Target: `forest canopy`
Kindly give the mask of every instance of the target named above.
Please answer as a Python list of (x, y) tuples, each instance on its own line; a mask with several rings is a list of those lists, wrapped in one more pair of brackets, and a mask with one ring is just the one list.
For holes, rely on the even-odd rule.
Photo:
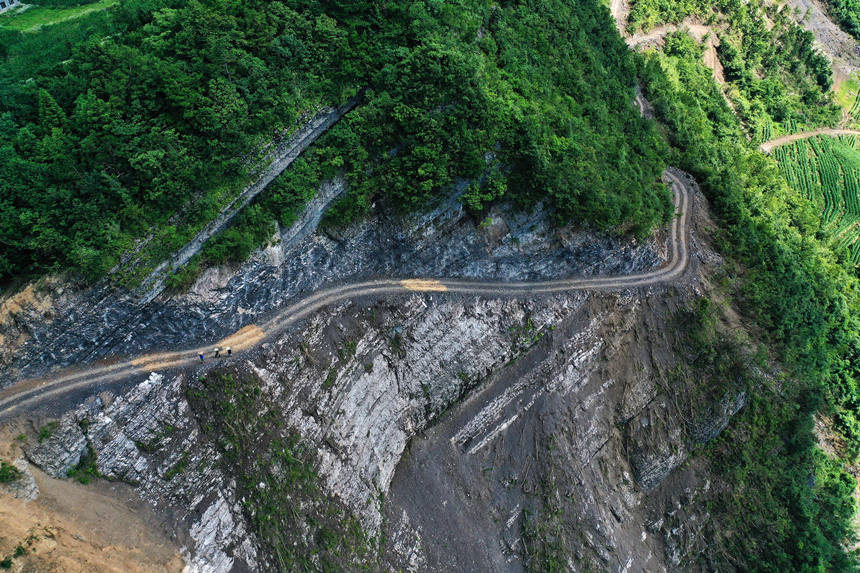
[[(630, 54), (612, 27), (608, 11), (601, 1), (536, 0), (528, 3), (469, 0), (426, 2), (163, 0), (125, 0), (115, 8), (33, 34), (4, 32), (0, 39), (0, 211), (0, 280), (70, 267), (96, 278), (107, 272), (138, 238), (157, 232), (165, 245), (180, 243), (194, 225), (207, 220), (249, 180), (249, 158), (265, 143), (291, 130), (307, 112), (364, 93), (364, 102), (339, 129), (334, 154), (325, 161), (346, 173), (352, 191), (338, 207), (345, 218), (360, 216), (376, 198), (402, 212), (421, 208), (462, 179), (474, 181), (464, 201), (474, 213), (501, 197), (525, 205), (546, 200), (560, 221), (642, 233), (670, 216), (669, 194), (659, 180), (666, 148), (656, 131), (637, 114), (633, 104), (635, 68)], [(273, 220), (290, 218), (274, 211), (263, 215)]]

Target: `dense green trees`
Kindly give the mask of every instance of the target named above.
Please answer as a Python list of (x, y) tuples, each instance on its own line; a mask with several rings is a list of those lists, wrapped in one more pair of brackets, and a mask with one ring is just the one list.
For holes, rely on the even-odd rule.
[[(403, 212), (421, 208), (460, 178), (475, 181), (467, 199), (473, 212), (482, 210), (488, 201), (502, 197), (525, 204), (547, 200), (560, 220), (642, 233), (670, 215), (668, 193), (659, 182), (664, 144), (647, 122), (638, 117), (632, 104), (634, 67), (630, 55), (612, 28), (606, 8), (596, 0), (574, 3), (546, 0), (497, 6), (488, 1), (366, 3), (329, 1), (128, 0), (66, 46), (63, 60), (53, 58), (50, 46), (23, 35), (5, 37), (4, 87), (0, 89), (0, 181), (3, 205), (0, 211), (0, 278), (70, 265), (96, 277), (107, 271), (135, 239), (155, 230), (157, 244), (174, 245), (202, 224), (249, 179), (246, 170), (254, 148), (293, 125), (303, 113), (322, 104), (340, 102), (364, 89), (364, 103), (322, 145), (334, 155), (318, 160), (345, 172), (352, 188), (328, 219), (359, 217), (377, 198)], [(258, 218), (287, 220), (299, 205), (270, 204), (264, 198)], [(292, 179), (293, 197), (307, 198), (320, 179), (309, 178), (300, 185)], [(29, 57), (18, 43), (46, 55), (46, 61), (30, 68), (19, 63)], [(318, 176), (332, 171), (313, 167)]]
[(781, 10), (777, 4), (753, 0), (747, 3), (736, 0), (668, 2), (661, 0), (633, 0), (627, 29), (633, 31), (668, 22), (679, 23), (687, 16), (695, 16), (711, 25), (711, 34), (716, 34), (719, 40), (718, 56), (728, 85), (727, 95), (752, 136), (764, 140), (776, 135), (839, 122), (841, 111), (832, 101), (829, 92), (833, 80), (829, 61), (814, 49), (814, 36), (792, 21), (789, 10)]
[(28, 4), (53, 7), (63, 7), (76, 6), (94, 3), (98, 0), (31, 0)]

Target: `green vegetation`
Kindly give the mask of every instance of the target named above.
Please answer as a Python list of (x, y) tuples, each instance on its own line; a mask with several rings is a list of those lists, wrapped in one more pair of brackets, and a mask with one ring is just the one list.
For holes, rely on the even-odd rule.
[(7, 484), (16, 481), (21, 478), (22, 474), (18, 468), (4, 460), (0, 460), (0, 484)]
[(164, 476), (164, 480), (169, 481), (173, 479), (176, 476), (186, 471), (190, 462), (190, 457), (188, 452), (185, 452), (181, 458), (170, 468), (165, 472)]
[[(730, 487), (715, 486), (714, 494), (708, 501), (708, 512), (715, 520), (704, 533), (715, 545), (713, 554), (689, 558), (702, 567), (716, 554), (726, 568), (749, 571), (847, 571), (856, 568), (858, 560), (843, 550), (843, 543), (853, 543), (855, 536), (850, 524), (856, 507), (853, 498), (854, 480), (838, 460), (831, 459), (815, 447), (813, 436), (813, 416), (822, 402), (807, 385), (790, 380), (771, 380), (750, 364), (748, 342), (737, 339), (725, 322), (720, 307), (702, 298), (696, 307), (681, 313), (678, 330), (684, 338), (684, 349), (691, 360), (679, 366), (679, 375), (685, 378), (679, 388), (692, 389), (695, 395), (711, 394), (702, 402), (693, 395), (691, 403), (719, 404), (719, 394), (745, 392), (752, 400), (717, 439), (698, 449), (694, 454), (703, 457), (712, 472)], [(686, 410), (689, 397), (675, 398), (678, 407)]]
[[(70, 266), (93, 278), (105, 274), (138, 239), (154, 233), (139, 268), (126, 277), (131, 285), (158, 260), (187, 240), (247, 183), (260, 145), (296, 125), (302, 115), (322, 104), (338, 103), (364, 89), (364, 104), (319, 144), (327, 151), (324, 160), (310, 158), (230, 231), (207, 248), (206, 257), (215, 261), (242, 254), (272, 231), (270, 220), (289, 221), (323, 177), (341, 170), (350, 182), (350, 192), (334, 206), (326, 222), (341, 224), (365, 213), (376, 200), (402, 211), (421, 209), (461, 177), (475, 182), (465, 200), (475, 214), (500, 197), (526, 205), (543, 199), (553, 206), (558, 219), (641, 234), (670, 215), (669, 193), (659, 181), (664, 145), (649, 123), (638, 117), (632, 104), (634, 65), (600, 1), (541, 0), (525, 5), (496, 5), (488, 1), (351, 3), (290, 1), (264, 2), (129, 0), (104, 13), (86, 15), (55, 56), (49, 44), (22, 35), (3, 37), (4, 75), (0, 95), (0, 240), (6, 247), (0, 255), (0, 279)], [(47, 39), (70, 22), (44, 29)], [(45, 60), (30, 68), (20, 64), (44, 55)]]
[(860, 1), (856, 0), (825, 0), (824, 2), (830, 15), (839, 25), (842, 29), (858, 39), (860, 39)]
[(838, 139), (827, 137), (817, 137), (776, 148), (773, 153), (779, 164), (781, 172), (792, 186), (802, 192), (805, 197), (815, 204), (820, 215), (821, 227), (820, 232), (832, 238), (832, 247), (847, 260), (855, 265), (860, 264), (860, 193), (860, 153), (855, 136)]
[(276, 561), (275, 568), (282, 571), (331, 571), (376, 569), (377, 541), (367, 536), (358, 521), (340, 501), (321, 492), (314, 468), (316, 455), (293, 433), (284, 431), (284, 422), (261, 389), (260, 381), (247, 374), (210, 371), (200, 387), (189, 389), (188, 395), (200, 425), (217, 446), (225, 472), (236, 477), (238, 499), (242, 499), (247, 518), (259, 540)]
[(523, 509), (522, 542), (527, 558), (525, 564), (527, 572), (553, 573), (566, 571), (570, 551), (567, 546), (570, 532), (565, 529), (564, 518), (564, 508), (558, 494), (558, 486), (554, 473), (554, 468), (550, 465), (546, 481), (542, 480), (538, 488), (540, 507), (535, 510)]
[(95, 452), (88, 443), (86, 452), (81, 457), (77, 465), (68, 471), (68, 477), (75, 479), (80, 483), (85, 485), (89, 483), (92, 479), (101, 477), (97, 465), (97, 457)]
[(59, 426), (59, 421), (52, 421), (47, 423), (39, 428), (38, 440), (41, 443), (50, 438)]
[(136, 447), (142, 452), (147, 453), (153, 453), (157, 451), (162, 447), (163, 441), (171, 436), (176, 430), (174, 426), (167, 424), (161, 431), (152, 436), (152, 437), (148, 442), (136, 441), (134, 442)]
[[(632, 31), (666, 22), (679, 22), (688, 16), (696, 16), (707, 21), (719, 39), (718, 56), (722, 64), (727, 85), (726, 94), (748, 133), (758, 141), (764, 141), (781, 134), (801, 131), (807, 128), (838, 123), (841, 115), (829, 92), (832, 85), (832, 73), (828, 60), (814, 49), (814, 39), (811, 33), (796, 25), (791, 18), (789, 10), (779, 10), (777, 4), (753, 0), (747, 3), (738, 0), (667, 2), (660, 0), (635, 0), (632, 4), (628, 28)], [(681, 41), (676, 36), (673, 42)]]
[(11, 556), (7, 556), (0, 560), (0, 568), (10, 570), (13, 564), (13, 559), (24, 556), (27, 552), (27, 550), (20, 542), (16, 547), (14, 552)]
[(25, 32), (39, 31), (42, 27), (53, 25), (68, 20), (76, 19), (93, 12), (107, 9), (117, 4), (119, 0), (99, 0), (94, 3), (73, 6), (69, 4), (61, 8), (58, 3), (55, 7), (43, 2), (22, 11), (13, 11), (0, 16), (0, 28)]
[(850, 126), (856, 126), (858, 119), (860, 119), (860, 74), (854, 72), (851, 76), (843, 80), (834, 95), (835, 100), (843, 110), (843, 124)]
[[(639, 30), (647, 31), (661, 24), (679, 24), (686, 18), (690, 16), (696, 16), (704, 18), (712, 13), (712, 6), (723, 6), (727, 2), (712, 2), (705, 0), (675, 0), (671, 1), (651, 0), (631, 0), (627, 26), (627, 31), (633, 33)], [(711, 19), (708, 23), (713, 23), (715, 19)]]
[[(845, 459), (852, 460), (860, 448), (857, 382), (860, 374), (860, 305), (856, 278), (816, 234), (822, 224), (810, 201), (786, 184), (774, 162), (760, 154), (745, 136), (744, 127), (727, 104), (693, 41), (679, 34), (668, 38), (664, 51), (647, 53), (640, 62), (644, 88), (675, 149), (675, 162), (696, 176), (720, 219), (719, 248), (728, 258), (728, 293), (748, 316), (755, 317), (775, 352), (792, 375), (772, 383), (759, 381), (751, 385), (751, 404), (712, 450), (715, 467), (722, 471), (736, 498), (715, 505), (727, 535), (716, 539), (712, 553), (728, 567), (750, 570), (835, 570), (855, 565), (855, 557), (844, 552), (842, 543), (849, 541), (851, 501), (840, 461), (826, 459), (816, 450), (812, 416), (817, 412), (832, 418), (845, 438)], [(762, 106), (765, 93), (750, 102)], [(723, 384), (736, 384), (736, 380), (724, 375)]]

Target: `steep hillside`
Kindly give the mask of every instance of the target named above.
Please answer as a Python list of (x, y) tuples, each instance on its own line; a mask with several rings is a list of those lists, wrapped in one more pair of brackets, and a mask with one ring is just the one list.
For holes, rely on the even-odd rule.
[[(5, 274), (28, 276), (66, 268), (0, 300), (0, 422), (18, 421), (0, 461), (3, 503), (30, 498), (30, 514), (63, 521), (97, 497), (68, 495), (65, 513), (50, 512), (50, 488), (115, 490), (155, 512), (155, 519), (129, 520), (131, 532), (156, 544), (167, 529), (191, 571), (856, 571), (856, 461), (860, 446), (860, 288), (850, 259), (834, 249), (814, 204), (790, 184), (760, 145), (775, 135), (836, 125), (829, 63), (787, 10), (768, 2), (630, 2), (629, 20), (614, 27), (604, 2), (334, 2), (245, 2), (125, 1), (107, 15), (75, 24), (93, 37), (70, 41), (60, 61), (22, 34), (6, 41), (0, 137), (0, 234)], [(202, 245), (191, 238), (270, 166), (321, 106), (349, 100), (354, 106), (297, 157), (224, 231)], [(131, 290), (162, 258), (201, 251), (150, 297)], [(31, 75), (24, 70), (23, 44), (47, 54)], [(152, 560), (170, 567), (175, 550), (167, 544)], [(110, 280), (91, 281), (117, 263)]]
[[(669, 216), (669, 198), (660, 182), (662, 141), (634, 112), (634, 63), (599, 0), (573, 3), (545, 0), (524, 6), (469, 0), (454, 2), (256, 2), (141, 0), (120, 3), (87, 39), (76, 37), (66, 59), (55, 59), (50, 47), (23, 35), (7, 38), (0, 113), (1, 242), (9, 247), (0, 254), (0, 280), (70, 267), (94, 279), (114, 270), (115, 279), (133, 283), (140, 269), (114, 269), (126, 252), (144, 247), (143, 265), (151, 267), (188, 240), (253, 179), (267, 144), (295, 131), (310, 111), (362, 94), (364, 104), (320, 146), (327, 151), (247, 213), (242, 232), (228, 236), (227, 254), (248, 253), (277, 220), (286, 225), (323, 180), (342, 170), (350, 182), (351, 192), (335, 205), (330, 221), (343, 223), (367, 213), (375, 200), (402, 213), (422, 209), (462, 179), (473, 182), (462, 200), (479, 217), (487, 203), (504, 196), (526, 206), (545, 198), (561, 220), (644, 234)], [(47, 57), (35, 67), (23, 67), (20, 44)], [(208, 253), (218, 261), (218, 248)]]
[[(860, 301), (853, 266), (830, 250), (828, 237), (817, 234), (823, 224), (811, 203), (781, 177), (774, 162), (756, 150), (742, 109), (731, 109), (701, 59), (701, 48), (683, 33), (669, 37), (662, 52), (645, 53), (641, 64), (645, 89), (679, 153), (680, 163), (697, 176), (715, 208), (723, 234), (720, 251), (737, 265), (725, 277), (741, 310), (756, 319), (771, 347), (792, 375), (781, 387), (778, 400), (762, 401), (746, 425), (731, 433), (734, 452), (725, 451), (721, 467), (735, 476), (738, 494), (725, 506), (733, 535), (722, 540), (727, 544), (721, 551), (736, 566), (746, 569), (766, 562), (777, 570), (824, 566), (835, 569), (854, 569), (856, 565), (834, 541), (843, 535), (854, 538), (850, 520), (856, 505), (851, 493), (856, 485), (850, 474), (858, 449), (856, 383), (859, 376)], [(826, 456), (816, 443), (814, 416), (821, 416), (837, 431), (839, 448), (828, 447)], [(737, 11), (746, 18), (765, 19), (753, 1)], [(753, 102), (758, 109), (767, 109), (769, 92), (758, 92)], [(742, 66), (755, 76), (764, 73), (764, 61)], [(786, 452), (778, 458), (768, 454), (775, 448)], [(762, 526), (780, 522), (779, 530)], [(756, 37), (747, 35), (743, 43), (754, 42)], [(781, 81), (764, 75), (761, 81)], [(744, 57), (756, 54), (754, 47)]]
[[(712, 230), (701, 195), (694, 195), (692, 244), (697, 245), (686, 274), (670, 285), (644, 289), (499, 299), (440, 293), (341, 303), (314, 314), (307, 322), (268, 341), (257, 353), (167, 375), (154, 375), (115, 395), (104, 394), (67, 414), (45, 440), (28, 437), (26, 455), (52, 475), (63, 476), (70, 468), (134, 484), (141, 496), (173, 518), (192, 565), (203, 570), (254, 569), (345, 569), (501, 571), (622, 568), (632, 562), (649, 569), (689, 569), (707, 561), (707, 540), (722, 530), (708, 504), (732, 488), (731, 481), (714, 472), (701, 446), (717, 437), (768, 376), (744, 363), (742, 326), (726, 306), (708, 307), (702, 296), (719, 296), (709, 280), (723, 265), (708, 246)], [(729, 369), (701, 355), (703, 351), (734, 358)], [(524, 258), (506, 264), (507, 272), (528, 272)], [(502, 242), (511, 231), (503, 231), (489, 243)], [(662, 238), (644, 247), (660, 249)], [(473, 227), (463, 237), (485, 232)]]

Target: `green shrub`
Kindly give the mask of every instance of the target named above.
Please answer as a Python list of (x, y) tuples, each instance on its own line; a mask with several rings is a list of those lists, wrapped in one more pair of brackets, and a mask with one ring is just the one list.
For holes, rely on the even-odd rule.
[(59, 426), (59, 421), (52, 421), (40, 427), (39, 432), (38, 438), (40, 443), (41, 443), (50, 438)]
[(0, 483), (7, 484), (16, 481), (22, 477), (21, 471), (13, 465), (1, 459), (0, 464)]

